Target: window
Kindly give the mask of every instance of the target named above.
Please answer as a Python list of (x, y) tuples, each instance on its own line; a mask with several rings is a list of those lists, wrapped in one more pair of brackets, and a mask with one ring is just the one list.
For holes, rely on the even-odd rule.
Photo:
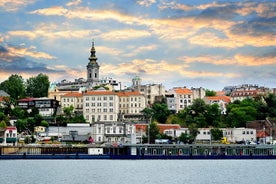
[(109, 112), (113, 112), (113, 109), (111, 108), (110, 107)]
[(110, 102), (109, 105), (111, 108), (113, 106), (113, 102)]
[(112, 120), (113, 120), (113, 115), (110, 115), (109, 119)]
[(103, 96), (103, 100), (106, 101), (107, 99), (106, 95), (104, 98)]
[(113, 100), (113, 96), (111, 96), (110, 95), (109, 100)]

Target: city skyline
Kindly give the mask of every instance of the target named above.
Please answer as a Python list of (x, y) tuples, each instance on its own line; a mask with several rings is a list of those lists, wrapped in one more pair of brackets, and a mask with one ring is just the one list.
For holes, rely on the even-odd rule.
[(43, 73), (49, 76), (50, 82), (59, 82), (64, 79), (72, 81), (77, 78), (86, 78), (86, 66), (89, 62), (90, 50), (93, 40), (95, 44), (96, 54), (100, 68), (100, 78), (111, 77), (121, 81), (123, 86), (131, 86), (131, 79), (136, 76), (141, 77), (143, 84), (154, 83), (161, 83), (168, 89), (178, 86), (201, 87), (213, 90), (221, 90), (225, 86), (245, 84), (255, 84), (275, 89), (276, 79), (276, 2), (270, 1), (258, 1), (250, 0), (241, 2), (236, 0), (230, 1), (156, 0), (107, 0), (95, 1), (83, 0), (61, 1), (31, 0), (5, 0), (0, 3), (1, 22), (0, 33), (0, 83), (13, 74), (20, 74), (24, 79)]

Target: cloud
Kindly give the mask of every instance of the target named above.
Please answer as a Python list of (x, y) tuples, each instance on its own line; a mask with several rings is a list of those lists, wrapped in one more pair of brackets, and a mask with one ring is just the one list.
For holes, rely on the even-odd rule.
[(155, 1), (157, 0), (137, 0), (136, 3), (141, 6), (146, 7), (148, 7), (157, 2)]
[[(78, 38), (89, 37), (94, 30), (60, 30), (62, 31), (54, 30), (44, 30), (41, 28), (42, 29), (37, 29), (30, 31), (23, 30), (11, 31), (8, 32), (8, 35), (13, 36), (22, 37), (26, 37), (32, 40), (38, 38), (44, 37), (50, 39), (67, 39)], [(97, 32), (97, 30), (96, 30), (93, 32)]]
[(8, 47), (8, 51), (12, 57), (13, 56), (24, 57), (26, 56), (38, 59), (56, 59), (56, 57), (52, 56), (51, 55), (44, 52), (39, 52), (33, 51), (29, 48), (17, 47)]
[(66, 2), (66, 6), (75, 6), (79, 5), (82, 1), (83, 0), (74, 0), (72, 1), (71, 1), (67, 3)]
[(142, 60), (138, 59), (134, 59), (136, 60), (132, 60), (132, 62), (128, 63), (119, 63), (118, 65), (110, 64), (105, 64), (101, 66), (101, 70), (106, 72), (107, 73), (109, 73), (105, 71), (112, 71), (112, 74), (118, 76), (127, 75), (125, 74), (132, 76), (138, 75), (143, 76), (149, 76), (158, 78), (162, 78), (164, 75), (166, 79), (166, 77), (172, 75), (179, 75), (183, 77), (189, 78), (212, 77), (222, 77), (231, 78), (240, 76), (240, 74), (233, 73), (217, 72), (199, 71), (191, 70), (189, 69), (189, 65), (185, 64), (173, 64), (163, 60), (161, 61), (160, 61), (149, 59)]
[(195, 7), (193, 6), (188, 5), (184, 4), (177, 3), (174, 1), (170, 2), (163, 2), (160, 6), (159, 4), (159, 9), (161, 10), (170, 9), (177, 10), (190, 11), (195, 9)]
[(107, 54), (114, 55), (117, 56), (115, 55), (120, 55), (123, 51), (120, 50), (116, 48), (113, 48), (101, 46), (97, 46), (96, 50), (98, 51), (96, 52)]
[(158, 46), (154, 44), (150, 45), (146, 45), (138, 47), (133, 47), (133, 46), (127, 49), (131, 50), (131, 51), (125, 54), (123, 55), (127, 57), (132, 57), (138, 55), (136, 54), (143, 53), (149, 51), (155, 50)]
[(55, 59), (57, 58), (49, 54), (44, 52), (40, 52), (34, 51), (34, 48), (32, 47), (28, 48), (22, 47), (8, 46), (10, 45), (2, 46), (0, 44), (0, 53), (1, 59), (2, 61), (11, 62), (16, 58), (16, 60), (19, 58), (27, 57), (31, 57), (37, 59)]
[(115, 30), (105, 33), (101, 34), (100, 37), (105, 40), (114, 41), (119, 41), (127, 39), (127, 40), (132, 39), (143, 37), (149, 37), (151, 34), (147, 31), (141, 30), (129, 29), (125, 29), (123, 30)]
[(0, 8), (4, 10), (4, 11), (11, 12), (17, 11), (17, 10), (30, 4), (32, 4), (36, 2), (35, 0), (11, 0), (13, 1), (9, 0), (1, 0), (0, 3)]
[(58, 16), (65, 16), (68, 12), (69, 10), (60, 6), (52, 6), (54, 7), (40, 9), (29, 12), (31, 14), (35, 14), (49, 16), (57, 15)]
[(209, 55), (194, 57), (187, 57), (189, 56), (180, 57), (179, 60), (181, 60), (185, 63), (188, 64), (197, 62), (198, 63), (204, 63), (216, 65), (245, 66), (259, 66), (272, 65), (276, 65), (276, 56), (272, 54), (268, 54), (264, 56), (258, 56), (248, 55), (236, 54), (236, 55), (232, 57), (226, 58), (222, 56), (218, 55), (215, 56)]

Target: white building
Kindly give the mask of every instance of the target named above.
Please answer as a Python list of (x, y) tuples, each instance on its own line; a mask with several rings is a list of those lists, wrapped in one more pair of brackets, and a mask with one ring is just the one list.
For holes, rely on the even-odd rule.
[(97, 143), (103, 143), (103, 142), (112, 144), (127, 143), (131, 143), (132, 137), (135, 137), (135, 125), (134, 123), (124, 122), (94, 122), (96, 123), (92, 124), (92, 132), (91, 134), (96, 144)]
[(214, 104), (218, 104), (219, 108), (221, 112), (221, 114), (226, 114), (226, 110), (227, 110), (226, 108), (228, 104), (229, 104), (231, 100), (229, 96), (207, 96), (202, 100), (204, 100), (206, 104), (212, 105)]
[(185, 87), (183, 88), (178, 87), (180, 88), (174, 88), (168, 91), (166, 95), (168, 107), (168, 109), (177, 113), (187, 107), (191, 105), (192, 105), (193, 99), (193, 94), (191, 90)]
[(256, 142), (256, 129), (248, 128), (229, 128), (227, 129), (222, 129), (223, 131), (223, 136), (225, 136), (229, 142), (235, 143), (236, 142)]
[(113, 122), (118, 120), (119, 108), (119, 99), (118, 95), (114, 92), (102, 90), (98, 90), (94, 91), (88, 91), (84, 93), (83, 94), (83, 114), (86, 121), (92, 123), (100, 121), (109, 121)]
[(211, 139), (211, 129), (209, 128), (199, 128), (198, 130), (199, 132), (197, 136), (196, 137), (196, 141), (210, 141)]
[(2, 129), (0, 131), (0, 145), (16, 145), (17, 143), (17, 128), (15, 127), (6, 127), (8, 128)]

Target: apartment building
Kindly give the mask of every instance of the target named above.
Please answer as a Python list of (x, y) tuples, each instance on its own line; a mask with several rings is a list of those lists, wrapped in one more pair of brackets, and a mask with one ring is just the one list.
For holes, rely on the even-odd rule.
[(98, 90), (94, 91), (88, 91), (84, 93), (83, 94), (83, 115), (87, 122), (94, 123), (97, 121), (109, 121), (113, 122), (118, 120), (119, 108), (119, 99), (118, 95), (114, 92), (103, 90)]
[(204, 100), (206, 104), (212, 105), (214, 104), (218, 104), (219, 108), (221, 112), (221, 114), (226, 114), (226, 110), (227, 110), (226, 108), (229, 103), (231, 102), (231, 98), (228, 96), (207, 96), (202, 99)]
[(119, 96), (119, 106), (120, 120), (127, 120), (131, 121), (133, 120), (137, 120), (141, 119), (143, 115), (141, 112), (146, 106), (146, 100), (145, 96), (138, 92), (117, 92), (119, 93), (115, 93)]
[(176, 88), (174, 88), (168, 91), (166, 95), (168, 107), (169, 110), (174, 112), (177, 113), (190, 105), (192, 105), (193, 99), (193, 94), (191, 90), (185, 87), (182, 88), (180, 87)]
[(74, 107), (74, 111), (79, 114), (83, 114), (83, 94), (80, 92), (70, 92), (68, 93), (67, 93), (61, 96), (61, 106), (62, 108), (67, 107), (73, 106)]

